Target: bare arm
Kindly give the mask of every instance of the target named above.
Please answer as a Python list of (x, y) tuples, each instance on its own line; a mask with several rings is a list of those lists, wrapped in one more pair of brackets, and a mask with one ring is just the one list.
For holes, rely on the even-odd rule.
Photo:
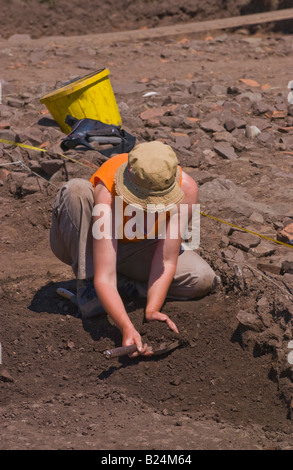
[(172, 330), (178, 333), (178, 329), (168, 316), (160, 312), (162, 306), (165, 300), (169, 288), (175, 274), (181, 240), (168, 240), (160, 240), (153, 258), (152, 263), (148, 286), (147, 305), (146, 304), (145, 316), (147, 321), (158, 320), (165, 321)]
[[(166, 232), (166, 238), (161, 240), (158, 244), (152, 263), (151, 271), (149, 279), (147, 304), (145, 313), (147, 321), (158, 320), (165, 321), (173, 331), (178, 332), (176, 325), (172, 322), (168, 316), (160, 312), (160, 310), (165, 300), (169, 288), (175, 274), (178, 258), (181, 243), (180, 230), (180, 217), (173, 219), (171, 215)], [(192, 213), (192, 205), (197, 203), (198, 189), (194, 180), (185, 173), (183, 173), (182, 188), (185, 194), (185, 197), (181, 204), (188, 204), (188, 220), (190, 220)], [(171, 237), (172, 232), (171, 227), (175, 228), (177, 223), (177, 238), (173, 239)], [(180, 212), (180, 207), (178, 207), (178, 216)]]
[[(122, 300), (118, 292), (117, 287), (116, 261), (117, 259), (117, 239), (109, 233), (109, 237), (100, 236), (101, 216), (104, 221), (104, 229), (108, 227), (111, 230), (114, 225), (113, 221), (115, 217), (112, 197), (110, 193), (103, 184), (98, 184), (94, 193), (96, 215), (93, 216), (93, 250), (94, 272), (94, 284), (97, 295), (104, 308), (121, 332), (123, 337), (122, 343), (124, 346), (132, 344), (136, 344), (140, 354), (145, 354), (147, 345), (142, 345), (141, 337), (134, 327), (126, 311)], [(107, 224), (111, 216), (111, 224)], [(99, 209), (103, 209), (101, 213)]]

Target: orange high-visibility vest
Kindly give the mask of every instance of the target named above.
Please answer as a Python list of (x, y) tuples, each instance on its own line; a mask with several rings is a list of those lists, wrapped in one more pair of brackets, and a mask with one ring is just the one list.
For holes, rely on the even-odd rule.
[[(92, 176), (89, 181), (94, 185), (94, 189), (98, 183), (101, 182), (104, 184), (113, 197), (118, 196), (115, 187), (115, 183), (114, 179), (117, 169), (124, 163), (128, 161), (128, 154), (124, 153), (112, 157), (104, 163), (101, 166)], [(122, 242), (138, 242), (144, 239), (137, 238), (131, 239), (127, 238), (124, 232), (124, 228), (126, 223), (132, 216), (124, 216), (124, 209), (127, 204), (123, 202), (123, 239), (119, 240)], [(181, 171), (181, 178), (179, 184), (181, 187), (182, 181), (182, 169), (179, 167)], [(146, 234), (144, 238), (147, 238), (147, 234)], [(157, 232), (157, 225), (156, 227), (156, 234)]]

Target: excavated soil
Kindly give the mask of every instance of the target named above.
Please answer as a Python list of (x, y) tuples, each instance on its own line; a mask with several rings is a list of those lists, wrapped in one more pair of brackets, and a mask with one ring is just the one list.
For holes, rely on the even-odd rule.
[[(222, 2), (229, 6), (223, 11), (217, 2), (205, 2), (206, 7), (191, 8), (183, 2), (159, 2), (123, 2), (128, 9), (127, 21), (107, 2), (95, 17), (92, 9), (79, 6), (73, 0), (65, 10), (65, 2), (36, 2), (22, 23), (20, 5), (28, 9), (32, 2), (5, 2), (7, 19), (1, 30), (0, 46), (2, 103), (0, 109), (0, 138), (42, 148), (47, 152), (0, 143), (1, 259), (1, 337), (2, 365), (0, 379), (1, 449), (177, 450), (238, 450), (292, 449), (292, 366), (289, 361), (289, 343), (292, 339), (293, 257), (289, 228), (292, 222), (293, 110), (288, 101), (288, 83), (292, 78), (292, 35), (263, 30), (209, 31), (196, 37), (174, 37), (170, 27), (170, 38), (117, 42), (114, 30), (133, 29), (241, 13), (235, 2)], [(70, 268), (55, 258), (48, 245), (52, 205), (59, 186), (72, 177), (89, 178), (104, 159), (100, 152), (77, 149), (58, 156), (59, 142), (64, 136), (39, 98), (60, 83), (104, 67), (110, 68), (110, 78), (125, 129), (141, 141), (159, 139), (172, 145), (183, 168), (199, 183), (201, 211), (218, 219), (201, 216), (201, 240), (199, 252), (213, 267), (222, 280), (216, 291), (203, 299), (183, 302), (167, 300), (163, 309), (177, 325), (182, 344), (172, 352), (153, 357), (106, 359), (103, 351), (121, 345), (120, 333), (106, 315), (81, 321), (73, 304), (57, 295), (56, 288), (63, 287), (75, 292), (75, 282)], [(176, 337), (163, 323), (144, 324), (143, 300), (126, 301), (127, 312), (145, 340), (152, 345), (173, 342)], [(113, 31), (105, 44), (99, 37), (85, 35)], [(263, 236), (245, 233), (224, 221)], [(286, 241), (286, 245), (274, 243), (272, 239)], [(98, 23), (88, 30), (89, 21)], [(79, 11), (83, 22), (76, 21)]]

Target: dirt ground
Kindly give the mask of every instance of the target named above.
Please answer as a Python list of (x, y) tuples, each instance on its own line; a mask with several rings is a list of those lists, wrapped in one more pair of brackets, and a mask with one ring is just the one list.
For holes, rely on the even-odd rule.
[[(288, 82), (292, 79), (292, 34), (263, 30), (209, 31), (195, 37), (170, 36), (161, 40), (134, 40), (117, 43), (114, 30), (132, 29), (239, 14), (245, 2), (205, 2), (206, 10), (196, 2), (154, 2), (122, 2), (129, 15), (125, 23), (109, 1), (96, 20), (90, 7), (81, 9), (82, 22), (78, 22), (79, 2), (72, 1), (69, 13), (64, 2), (22, 2), (14, 0), (3, 5), (7, 12), (0, 45), (2, 103), (0, 107), (0, 138), (42, 148), (47, 152), (0, 143), (1, 261), (0, 273), (2, 366), (0, 379), (1, 450), (37, 449), (144, 450), (292, 450), (292, 366), (289, 361), (289, 343), (292, 339), (293, 254), (289, 229), (292, 222), (293, 110), (288, 101)], [(55, 258), (49, 246), (52, 203), (59, 187), (71, 177), (89, 178), (103, 160), (99, 151), (70, 150), (61, 158), (56, 149), (64, 135), (39, 99), (60, 83), (105, 67), (110, 69), (110, 78), (125, 129), (136, 136), (138, 142), (159, 139), (172, 145), (182, 166), (198, 183), (202, 212), (220, 220), (202, 216), (200, 253), (212, 266), (222, 280), (216, 291), (203, 299), (183, 302), (167, 301), (163, 309), (176, 323), (184, 343), (171, 353), (147, 359), (107, 359), (102, 351), (121, 345), (120, 333), (107, 316), (81, 321), (74, 305), (56, 294), (57, 286), (76, 291), (72, 270)], [(143, 300), (125, 302), (130, 317), (146, 339), (154, 343), (167, 337), (166, 324), (143, 324)], [(105, 41), (91, 34), (108, 32), (111, 24), (112, 36)], [(20, 24), (20, 5), (32, 12)], [(245, 233), (221, 220), (261, 235)], [(97, 22), (97, 27), (87, 28), (90, 20)], [(269, 239), (284, 241), (284, 246)], [(99, 28), (102, 15), (104, 28)], [(38, 21), (46, 16), (46, 24)]]

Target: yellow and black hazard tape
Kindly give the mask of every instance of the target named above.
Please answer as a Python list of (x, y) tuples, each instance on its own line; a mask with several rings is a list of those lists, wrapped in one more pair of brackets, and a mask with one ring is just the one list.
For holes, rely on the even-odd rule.
[[(285, 246), (289, 248), (293, 248), (293, 245), (277, 240), (272, 238), (244, 228), (210, 215), (200, 211), (200, 215), (230, 226), (236, 229), (255, 235), (261, 238), (280, 245)], [(48, 150), (42, 148), (16, 142), (3, 139), (0, 139), (0, 142), (6, 144), (39, 151), (43, 152), (47, 152)], [(57, 153), (57, 155), (65, 158), (85, 167), (92, 168), (92, 167), (72, 158), (61, 153)]]
[(247, 229), (243, 228), (231, 223), (220, 219), (205, 213), (201, 212), (200, 213), (201, 215), (209, 218), (219, 222), (230, 226), (234, 228), (257, 236), (272, 242), (285, 246), (290, 247), (288, 248), (293, 248), (293, 245), (288, 244), (272, 238)]
[[(48, 152), (48, 149), (44, 149), (40, 147), (37, 147), (21, 143), (7, 140), (3, 139), (0, 139), (0, 143), (9, 144), (7, 145), (12, 145), (27, 149), (35, 150), (43, 152)], [(61, 153), (57, 153), (57, 155), (65, 158), (81, 165), (86, 167), (91, 168), (90, 166), (78, 161), (78, 160), (72, 158)]]

